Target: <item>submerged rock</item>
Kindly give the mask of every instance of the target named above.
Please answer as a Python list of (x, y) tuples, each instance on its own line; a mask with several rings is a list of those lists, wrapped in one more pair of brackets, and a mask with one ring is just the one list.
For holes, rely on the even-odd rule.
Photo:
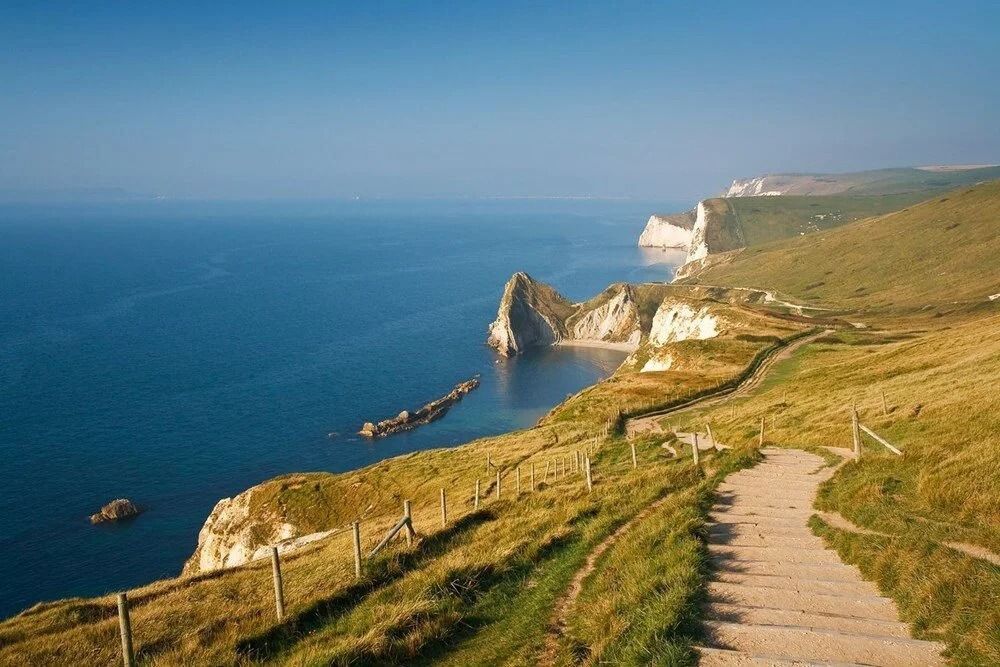
[(91, 515), (90, 520), (92, 524), (96, 524), (111, 521), (118, 521), (135, 517), (141, 513), (141, 510), (130, 500), (126, 498), (121, 498), (112, 501), (103, 506), (99, 512)]
[(443, 397), (427, 404), (412, 413), (406, 410), (399, 413), (396, 417), (384, 420), (377, 423), (365, 422), (359, 431), (359, 435), (370, 438), (381, 437), (402, 431), (411, 429), (443, 417), (449, 408), (459, 401), (467, 394), (478, 387), (480, 383), (478, 376), (467, 381), (457, 384), (453, 390)]

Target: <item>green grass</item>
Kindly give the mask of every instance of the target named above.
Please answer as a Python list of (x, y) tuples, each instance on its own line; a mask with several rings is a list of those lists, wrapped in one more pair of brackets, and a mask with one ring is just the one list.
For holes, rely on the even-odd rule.
[(686, 282), (733, 286), (764, 286), (824, 306), (880, 314), (922, 311), (928, 317), (976, 309), (990, 313), (987, 297), (1000, 291), (1000, 181), (944, 194), (932, 200), (895, 213), (822, 232), (747, 249), (704, 270)]

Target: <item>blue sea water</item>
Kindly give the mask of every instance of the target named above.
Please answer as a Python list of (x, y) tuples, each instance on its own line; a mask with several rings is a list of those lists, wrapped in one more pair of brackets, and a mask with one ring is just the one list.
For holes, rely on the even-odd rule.
[[(650, 211), (682, 208), (663, 202), (450, 202), (392, 202), (228, 204), (158, 203), (46, 207), (0, 206), (0, 463), (0, 616), (14, 613), (37, 601), (124, 589), (177, 573), (196, 545), (198, 530), (216, 501), (277, 474), (310, 470), (345, 471), (405, 452), (453, 444), (530, 425), (567, 395), (612, 372), (624, 356), (617, 352), (561, 347), (502, 362), (483, 343), (506, 279), (519, 269), (552, 284), (570, 299), (583, 300), (615, 281), (669, 280), (677, 256), (635, 248), (635, 239)], [(421, 405), (478, 372), (483, 382), (441, 421), (373, 443), (354, 435), (361, 423)], [(127, 496), (148, 509), (140, 518), (123, 524), (91, 526), (86, 518), (108, 500)]]

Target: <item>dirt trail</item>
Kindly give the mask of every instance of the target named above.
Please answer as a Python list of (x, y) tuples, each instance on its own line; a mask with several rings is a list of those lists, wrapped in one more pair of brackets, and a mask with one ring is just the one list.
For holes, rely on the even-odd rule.
[(713, 394), (689, 401), (671, 408), (628, 419), (625, 425), (626, 436), (631, 437), (642, 433), (660, 431), (658, 421), (664, 416), (681, 412), (696, 407), (700, 408), (717, 404), (748, 392), (759, 385), (773, 365), (789, 357), (798, 349), (824, 335), (832, 333), (832, 328), (796, 340), (788, 345), (773, 351), (759, 365), (756, 370), (735, 388), (722, 390)]
[(908, 626), (900, 622), (894, 601), (881, 596), (873, 584), (863, 579), (857, 569), (842, 562), (836, 552), (826, 548), (821, 539), (807, 527), (818, 485), (834, 473), (818, 456), (804, 451), (764, 448), (765, 460), (756, 466), (730, 475), (719, 487), (717, 501), (710, 515), (708, 550), (715, 571), (709, 584), (703, 622), (707, 642), (698, 648), (703, 666), (813, 664), (916, 665), (943, 665), (942, 644), (910, 639)]

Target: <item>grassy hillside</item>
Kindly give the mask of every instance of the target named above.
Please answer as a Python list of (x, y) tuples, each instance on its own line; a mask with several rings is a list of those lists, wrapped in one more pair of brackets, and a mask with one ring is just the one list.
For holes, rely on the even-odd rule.
[(823, 196), (830, 195), (891, 195), (921, 191), (926, 192), (940, 191), (983, 182), (1000, 178), (1000, 166), (971, 168), (941, 167), (918, 168), (908, 167), (830, 174), (817, 173), (791, 174), (776, 174), (760, 177), (764, 180), (762, 191), (780, 191), (789, 195)]
[[(992, 183), (945, 194), (902, 211), (732, 253), (697, 277), (704, 285), (634, 285), (644, 325), (666, 294), (713, 300), (741, 324), (716, 338), (671, 343), (677, 369), (641, 375), (627, 365), (612, 377), (567, 399), (533, 428), (442, 450), (418, 452), (349, 473), (290, 476), (271, 481), (261, 503), (278, 505), (315, 530), (337, 527), (335, 534), (283, 558), (288, 617), (275, 620), (268, 562), (160, 582), (130, 592), (139, 661), (151, 664), (536, 664), (551, 648), (554, 664), (693, 664), (702, 589), (708, 566), (701, 537), (713, 487), (727, 472), (755, 463), (759, 418), (767, 417), (767, 444), (812, 449), (850, 446), (848, 406), (857, 404), (862, 421), (904, 450), (901, 458), (868, 441), (861, 461), (845, 464), (822, 489), (818, 503), (872, 532), (850, 533), (814, 519), (816, 531), (896, 601), (918, 637), (943, 639), (957, 664), (1000, 664), (1000, 568), (948, 545), (960, 542), (1000, 553), (1000, 432), (994, 386), (1000, 374), (1000, 301), (986, 298), (1000, 292), (1000, 184)], [(0, 624), (0, 664), (119, 664), (115, 599), (106, 597), (47, 602)], [(668, 455), (662, 445), (676, 443), (668, 432), (648, 433), (628, 443), (615, 427), (621, 416), (687, 399), (733, 381), (771, 346), (819, 324), (837, 329), (777, 365), (757, 389), (734, 399), (664, 419), (664, 426), (703, 430), (707, 422), (731, 451), (706, 457), (704, 470)], [(397, 543), (366, 563), (364, 577), (355, 582), (347, 522), (360, 517), (366, 553), (398, 518), (403, 499), (411, 499), (419, 538), (412, 547)], [(856, 330), (831, 317), (776, 316), (757, 294), (712, 285), (765, 287), (844, 312), (870, 325)], [(551, 633), (554, 614), (589, 555), (625, 523), (630, 537), (612, 544), (580, 583), (578, 603), (566, 611), (562, 633)], [(790, 222), (802, 215), (798, 197), (746, 201), (747, 207), (773, 205), (772, 215)], [(595, 488), (588, 494), (582, 474), (562, 471), (578, 450), (592, 455)], [(449, 523), (441, 526), (437, 499), (442, 488), (448, 492)], [(474, 511), (472, 497), (476, 480), (481, 480), (484, 503)], [(629, 444), (635, 444), (641, 466), (633, 470)], [(496, 472), (502, 476), (501, 498), (496, 498)], [(532, 466), (538, 488), (529, 492)]]
[[(709, 422), (723, 442), (743, 442), (755, 436), (754, 420), (767, 416), (767, 442), (798, 448), (851, 447), (849, 405), (857, 403), (863, 422), (902, 450), (901, 458), (867, 439), (861, 464), (847, 464), (822, 488), (819, 507), (838, 512), (860, 526), (885, 535), (855, 535), (830, 528), (822, 529), (846, 561), (854, 563), (900, 605), (904, 620), (914, 624), (920, 637), (945, 639), (959, 664), (1000, 664), (1000, 605), (1000, 568), (946, 546), (957, 541), (1000, 551), (1000, 417), (996, 412), (995, 383), (1000, 374), (1000, 312), (922, 332), (876, 333), (840, 332), (804, 349), (778, 368), (756, 394), (724, 406), (690, 413), (679, 423), (682, 428)], [(884, 390), (889, 413), (883, 413), (881, 394)]]
[[(759, 316), (764, 336), (752, 340), (723, 336), (712, 341), (692, 341), (684, 349), (697, 360), (697, 370), (674, 374), (621, 373), (570, 398), (534, 428), (446, 450), (425, 451), (389, 460), (365, 469), (339, 475), (317, 474), (279, 478), (267, 486), (274, 501), (317, 529), (341, 526), (336, 534), (283, 558), (287, 618), (275, 620), (268, 562), (155, 583), (131, 592), (133, 626), (140, 660), (158, 664), (231, 664), (235, 663), (352, 664), (423, 662), (462, 664), (534, 664), (542, 651), (553, 607), (595, 545), (658, 498), (670, 497), (669, 509), (642, 522), (647, 535), (670, 534), (671, 548), (657, 557), (660, 565), (641, 588), (621, 592), (609, 609), (627, 609), (633, 618), (589, 649), (596, 656), (645, 655), (691, 663), (701, 558), (698, 530), (710, 490), (726, 471), (753, 462), (753, 452), (742, 449), (706, 459), (716, 472), (707, 478), (686, 459), (672, 459), (653, 439), (637, 443), (641, 468), (633, 471), (628, 443), (608, 426), (621, 412), (682, 399), (733, 379), (778, 336), (802, 331), (802, 324)], [(42, 604), (0, 624), (0, 664), (119, 664), (115, 600), (108, 596)], [(422, 538), (411, 548), (398, 543), (367, 563), (364, 579), (355, 583), (347, 521), (360, 517), (366, 553), (398, 518), (403, 499), (412, 499), (415, 525)], [(564, 462), (577, 450), (593, 456), (594, 493), (587, 493), (582, 474), (565, 472)], [(438, 501), (441, 487), (448, 493), (450, 523), (441, 528)], [(475, 480), (481, 480), (484, 503), (477, 512), (471, 507)], [(485, 469), (487, 453), (502, 474), (502, 497), (495, 498), (496, 468)], [(528, 492), (533, 465), (539, 489)], [(516, 494), (516, 469), (521, 470), (522, 494)], [(673, 292), (703, 292), (675, 286), (663, 287)], [(643, 287), (644, 299), (656, 290)]]
[(799, 236), (837, 227), (858, 220), (899, 210), (927, 199), (930, 193), (921, 191), (895, 195), (865, 196), (834, 195), (830, 196), (784, 196), (731, 198), (726, 199), (731, 215), (739, 226), (746, 246), (755, 246), (786, 238)]
[(766, 286), (795, 297), (834, 308), (879, 312), (908, 311), (929, 307), (940, 313), (955, 310), (958, 303), (982, 304), (989, 296), (1000, 292), (1000, 182), (996, 181), (971, 188), (946, 193), (934, 199), (893, 213), (830, 230), (747, 249), (719, 261), (686, 282), (723, 285)]

